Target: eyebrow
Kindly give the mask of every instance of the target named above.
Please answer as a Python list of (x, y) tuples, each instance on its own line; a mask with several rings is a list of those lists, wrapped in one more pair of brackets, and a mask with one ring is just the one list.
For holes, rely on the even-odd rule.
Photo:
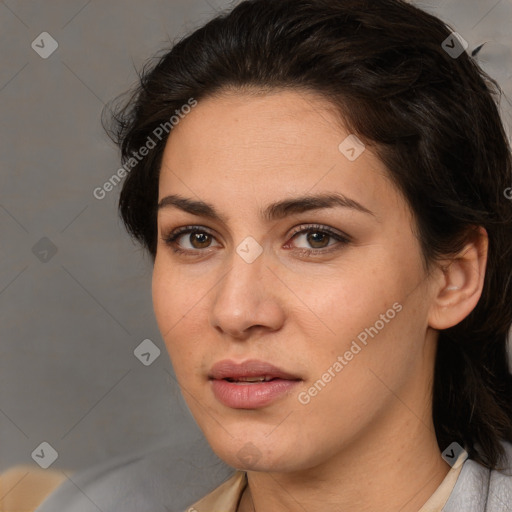
[[(293, 214), (297, 214), (313, 210), (338, 207), (349, 208), (375, 217), (374, 213), (356, 201), (338, 193), (327, 193), (329, 194), (310, 195), (286, 199), (270, 204), (264, 209), (260, 211), (261, 218), (268, 222), (281, 219)], [(161, 199), (156, 210), (160, 211), (166, 208), (174, 207), (191, 214), (204, 217), (227, 224), (228, 219), (223, 215), (212, 205), (206, 202), (191, 199), (175, 194), (171, 194)]]

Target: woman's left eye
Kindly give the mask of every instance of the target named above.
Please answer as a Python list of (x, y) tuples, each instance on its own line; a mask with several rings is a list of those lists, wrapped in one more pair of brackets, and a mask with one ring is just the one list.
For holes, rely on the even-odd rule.
[(303, 252), (310, 252), (314, 253), (319, 252), (325, 253), (330, 251), (321, 250), (329, 247), (343, 245), (349, 243), (350, 239), (345, 235), (339, 234), (332, 231), (329, 228), (320, 226), (311, 226), (306, 228), (299, 228), (292, 236), (291, 240), (295, 240), (295, 245), (300, 238), (309, 245), (312, 249), (305, 247), (298, 247)]
[[(351, 241), (350, 237), (344, 234), (335, 232), (324, 226), (301, 226), (294, 231), (291, 235), (290, 240), (285, 246), (286, 250), (290, 248), (290, 241), (295, 241), (293, 245), (301, 254), (312, 255), (321, 255), (339, 249)], [(212, 247), (211, 243), (215, 238), (208, 229), (197, 226), (188, 226), (176, 229), (167, 236), (162, 238), (163, 242), (172, 248), (175, 253), (196, 255), (202, 252), (201, 249), (209, 249)], [(297, 240), (302, 240), (311, 247), (296, 247)], [(178, 243), (181, 238), (188, 242), (192, 247), (183, 248), (182, 244)], [(199, 246), (194, 246), (197, 242)]]

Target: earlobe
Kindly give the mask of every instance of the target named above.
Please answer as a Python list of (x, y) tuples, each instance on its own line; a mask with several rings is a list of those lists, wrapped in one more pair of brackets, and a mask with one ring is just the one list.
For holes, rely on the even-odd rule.
[(488, 236), (486, 231), (483, 227), (479, 227), (463, 249), (443, 265), (439, 266), (438, 278), (435, 285), (434, 295), (429, 317), (429, 326), (438, 330), (450, 328), (459, 323), (470, 314), (479, 301), (483, 288), (487, 260), (488, 242)]

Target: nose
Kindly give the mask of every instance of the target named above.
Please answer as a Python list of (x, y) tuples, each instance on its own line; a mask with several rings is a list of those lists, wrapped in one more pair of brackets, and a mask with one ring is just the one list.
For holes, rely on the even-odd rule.
[(244, 340), (253, 335), (258, 330), (271, 332), (280, 329), (285, 319), (285, 310), (279, 292), (282, 286), (272, 270), (267, 265), (265, 259), (265, 251), (255, 261), (248, 263), (235, 252), (230, 260), (230, 268), (215, 288), (213, 301), (211, 306), (210, 321), (212, 326), (222, 334), (238, 340)]

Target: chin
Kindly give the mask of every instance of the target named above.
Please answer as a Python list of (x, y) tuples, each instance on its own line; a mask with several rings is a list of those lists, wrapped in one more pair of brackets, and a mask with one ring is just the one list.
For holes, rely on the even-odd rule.
[[(227, 435), (222, 435), (223, 443), (218, 438), (215, 443), (208, 440), (213, 450), (217, 456), (230, 466), (236, 469), (246, 471), (273, 472), (288, 472), (296, 470), (305, 463), (302, 461), (298, 461), (294, 458), (298, 456), (296, 445), (290, 437), (283, 439), (277, 437), (271, 441), (264, 435), (261, 434), (252, 436), (248, 434), (242, 437), (232, 438)], [(301, 451), (301, 459), (305, 455)]]

